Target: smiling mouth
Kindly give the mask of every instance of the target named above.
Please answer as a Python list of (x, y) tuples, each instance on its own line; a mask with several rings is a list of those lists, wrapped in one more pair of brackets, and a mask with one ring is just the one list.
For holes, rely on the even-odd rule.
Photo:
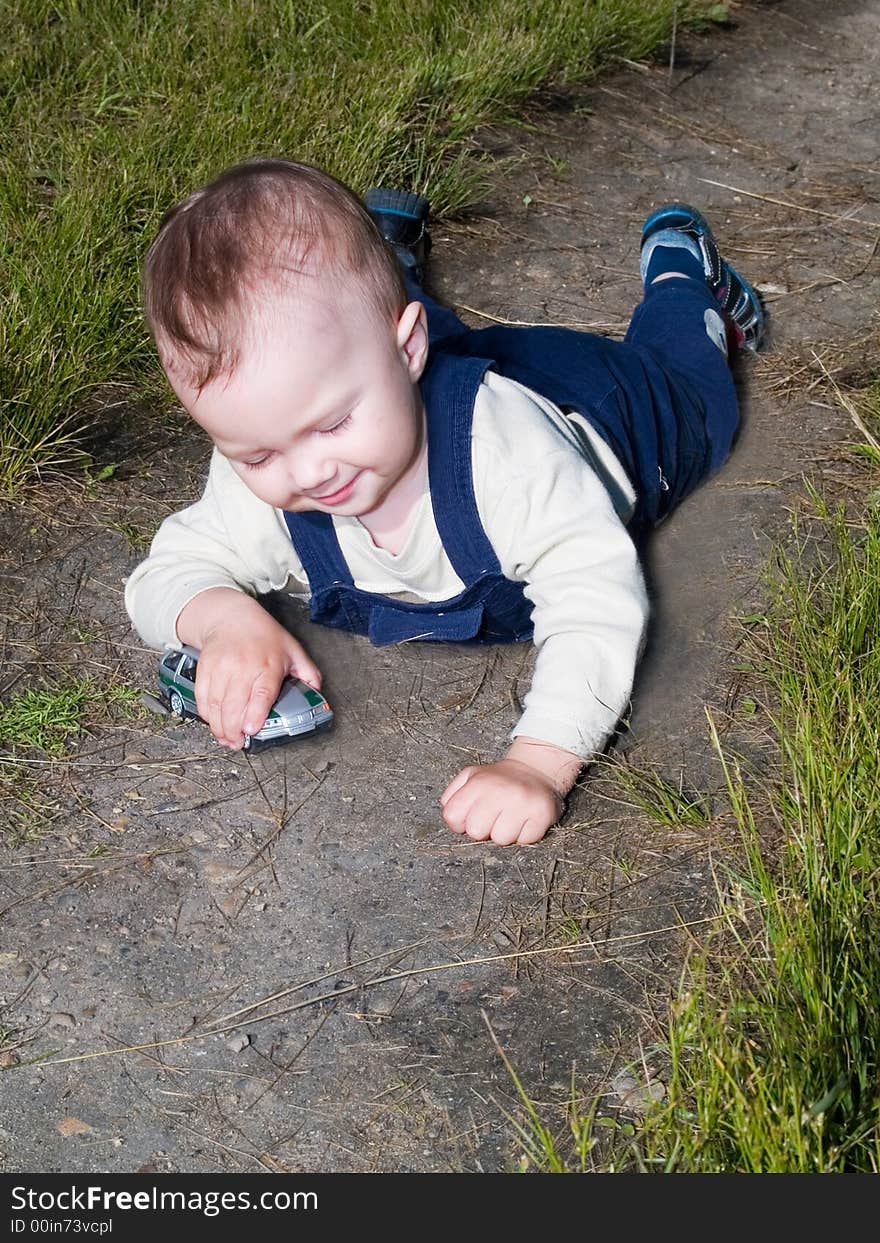
[(338, 490), (332, 493), (313, 497), (312, 499), (326, 505), (333, 505), (346, 501), (351, 494), (357, 481), (363, 472), (358, 472), (348, 483)]

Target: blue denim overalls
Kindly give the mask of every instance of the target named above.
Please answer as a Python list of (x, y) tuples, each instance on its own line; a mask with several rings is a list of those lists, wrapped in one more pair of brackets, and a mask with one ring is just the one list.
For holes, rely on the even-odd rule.
[(500, 643), (531, 638), (531, 607), (521, 585), (505, 578), (480, 521), (474, 495), (471, 462), (471, 427), (475, 397), (487, 368), (528, 386), (564, 409), (581, 412), (613, 450), (636, 489), (637, 502), (630, 529), (656, 524), (725, 461), (739, 421), (735, 389), (726, 358), (707, 332), (707, 311), (717, 316), (717, 305), (708, 288), (692, 280), (671, 279), (653, 286), (635, 313), (624, 343), (567, 329), (501, 327), (470, 331), (453, 313), (411, 286), (411, 295), (426, 304), (431, 342), (428, 365), (420, 384), (427, 417), (429, 487), (436, 524), (445, 552), (466, 589), (454, 598), (436, 603), (412, 604), (357, 589), (340, 550), (331, 515), (320, 512), (284, 513), (288, 529), (309, 582), (312, 621), (366, 635), (377, 647), (414, 639)]

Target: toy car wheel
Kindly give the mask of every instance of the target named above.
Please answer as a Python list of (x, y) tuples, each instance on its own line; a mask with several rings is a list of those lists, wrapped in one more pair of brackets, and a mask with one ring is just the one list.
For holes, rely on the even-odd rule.
[(169, 703), (171, 711), (176, 715), (182, 718), (185, 717), (185, 708), (183, 700), (181, 696), (176, 690), (172, 690), (169, 694)]
[(244, 735), (244, 739), (242, 747), (242, 751), (250, 751), (252, 744), (252, 739), (250, 735)]

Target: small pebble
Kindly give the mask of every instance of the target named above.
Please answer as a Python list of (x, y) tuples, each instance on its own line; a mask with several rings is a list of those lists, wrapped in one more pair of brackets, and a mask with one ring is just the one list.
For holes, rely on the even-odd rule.
[(666, 1089), (662, 1082), (658, 1080), (652, 1080), (645, 1084), (636, 1079), (634, 1075), (624, 1070), (613, 1077), (611, 1086), (626, 1108), (640, 1112), (653, 1102), (657, 1102), (665, 1099)]
[(72, 1014), (65, 1012), (55, 1012), (50, 1016), (48, 1021), (50, 1026), (65, 1028), (71, 1028), (76, 1026), (76, 1020)]
[(170, 715), (168, 706), (161, 700), (155, 696), (147, 692), (142, 692), (139, 697), (139, 702), (142, 706), (151, 711), (164, 716)]
[(232, 1037), (226, 1042), (226, 1046), (229, 1051), (236, 1054), (240, 1053), (251, 1044), (251, 1037), (247, 1034), (241, 1034)]

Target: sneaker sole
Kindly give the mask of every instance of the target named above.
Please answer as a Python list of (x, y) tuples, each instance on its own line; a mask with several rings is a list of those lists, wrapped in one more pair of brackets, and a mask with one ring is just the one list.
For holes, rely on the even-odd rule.
[(427, 198), (412, 192), (376, 188), (367, 191), (363, 201), (368, 211), (375, 211), (423, 222), (428, 217), (429, 205)]

